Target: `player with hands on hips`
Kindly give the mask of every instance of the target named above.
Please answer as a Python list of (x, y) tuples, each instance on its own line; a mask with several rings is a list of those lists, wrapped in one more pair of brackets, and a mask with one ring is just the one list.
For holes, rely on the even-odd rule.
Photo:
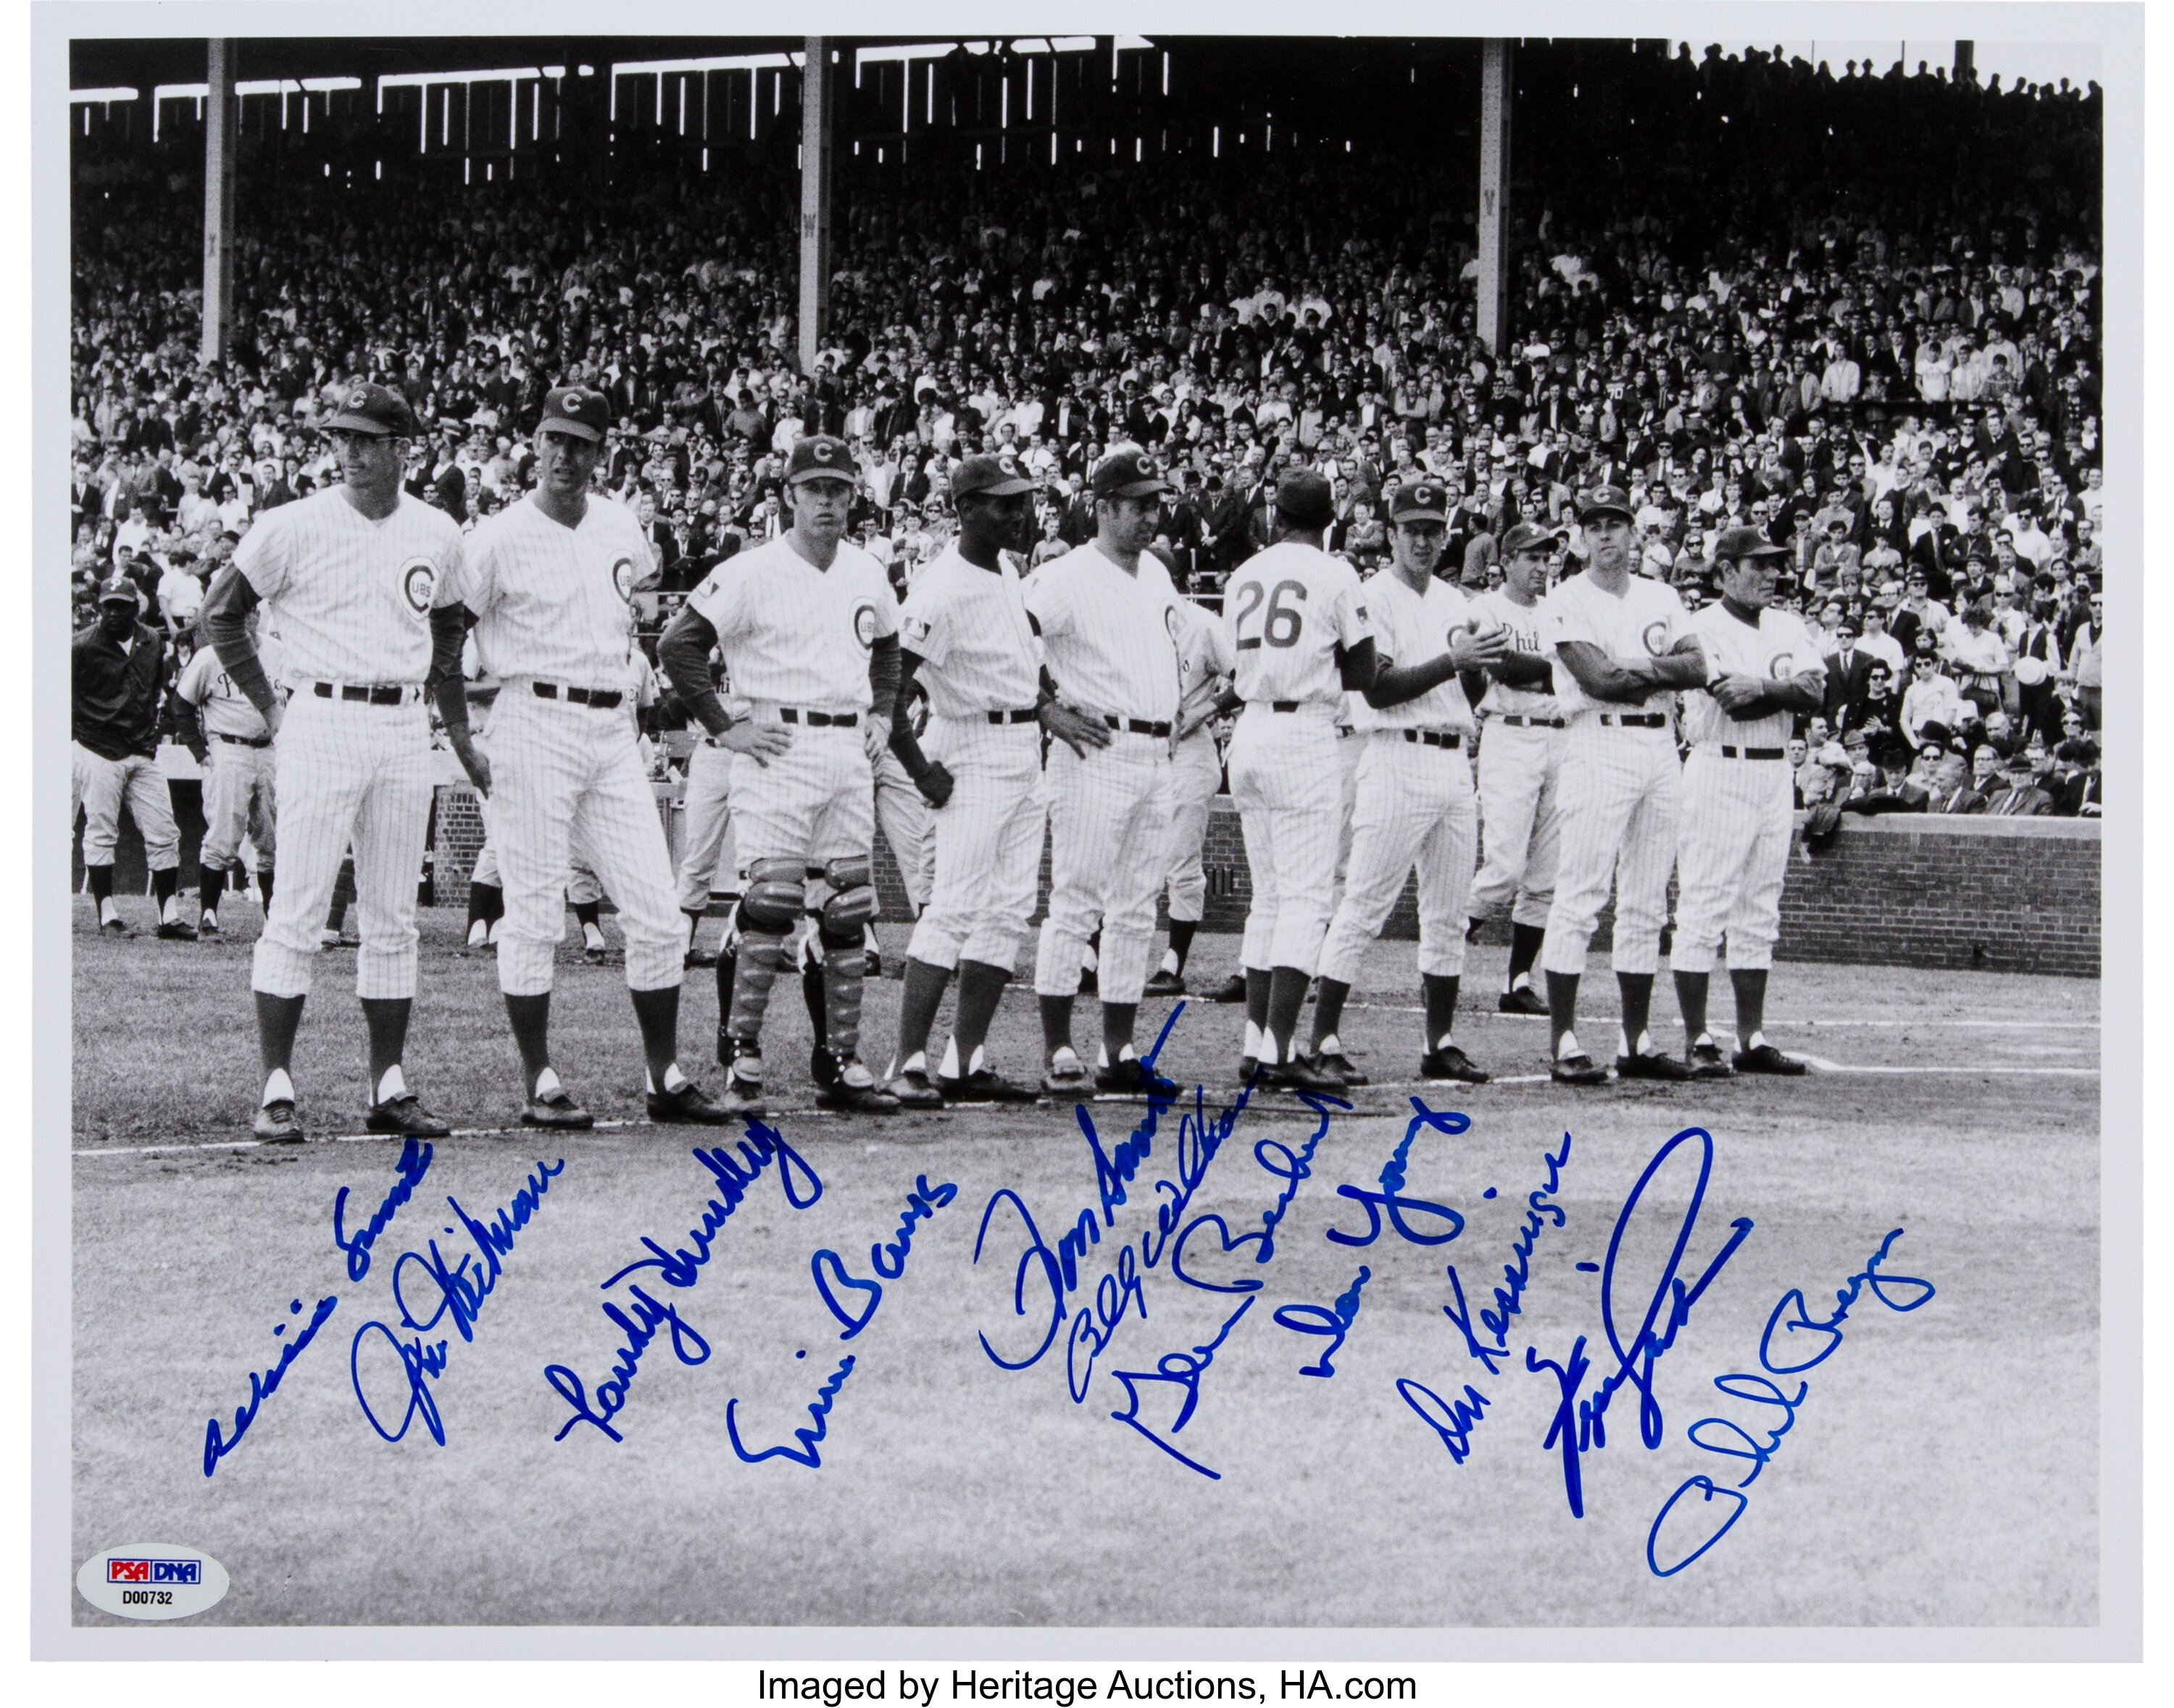
[(1381, 669), (1363, 694), (1365, 747), (1360, 759), (1350, 854), (1344, 892), (1322, 951), (1311, 1054), (1347, 1084), (1355, 1080), (1336, 1034), (1366, 946), (1381, 932), (1409, 873), (1417, 867), (1420, 933), (1417, 958), (1425, 1013), (1420, 1079), (1484, 1083), (1488, 1078), (1454, 1042), (1453, 1030), (1467, 943), (1467, 907), (1475, 864), (1477, 827), (1469, 754), (1476, 725), (1461, 676), (1498, 663), (1510, 647), (1508, 633), (1475, 614), (1462, 592), (1432, 574), (1447, 542), (1448, 500), (1444, 486), (1425, 478), (1402, 486), (1390, 505), (1391, 564), (1365, 583)]
[[(567, 1092), (551, 1063), (549, 1013), (570, 862), (576, 852), (617, 904), (625, 943), (625, 976), (643, 1043), (647, 1114), (653, 1122), (719, 1124), (729, 1116), (678, 1068), (678, 1023), (684, 950), (673, 871), (635, 729), (640, 679), (630, 613), (634, 588), (652, 572), (651, 549), (631, 512), (588, 491), (610, 419), (605, 394), (580, 386), (549, 392), (533, 441), (538, 484), (531, 494), (480, 522), (468, 538), (461, 565), (438, 584), (431, 617), (437, 700), (449, 742), (479, 791), (489, 798), (506, 911), (496, 935), (498, 979), (523, 1068), (526, 1125), (587, 1128), (593, 1119)], [(484, 668), (500, 684), (485, 752), (470, 730), (460, 659), (470, 622)]]
[[(1793, 792), (1787, 750), (1795, 714), (1819, 712), (1824, 702), (1825, 671), (1819, 650), (1798, 615), (1775, 605), (1786, 549), (1773, 545), (1754, 527), (1724, 530), (1714, 550), (1723, 597), (1691, 616), (1715, 674), (1702, 689), (1685, 695), (1685, 733), (1692, 748), (1684, 766), (1677, 861), (1679, 888), (1671, 963), (1693, 1078), (1727, 1078), (1733, 1072), (1801, 1075), (1805, 1066), (1766, 1041), (1763, 1030), (1765, 1000), (1793, 825)], [(1724, 933), (1740, 1046), (1727, 1061), (1706, 1028), (1710, 979)]]
[[(370, 1131), (438, 1138), (449, 1131), (407, 1088), (401, 1063), (417, 976), (417, 891), (434, 784), (425, 684), (432, 663), (429, 613), (437, 583), (460, 569), (462, 538), (450, 516), (403, 492), (404, 444), (419, 430), (405, 398), (378, 385), (356, 384), (323, 425), (339, 459), (343, 484), (261, 513), (207, 593), (201, 621), (226, 674), (257, 709), (275, 741), (275, 786), (280, 812), (279, 883), (254, 951), (251, 976), (264, 1084), (254, 1131), (275, 1143), (302, 1138), (289, 1065), (329, 901), (351, 842), (360, 932), (356, 980), (369, 1035)], [(284, 646), (283, 680), (292, 698), (281, 703), (249, 634), (247, 617), (262, 602)]]
[[(929, 805), (933, 842), (933, 888), (908, 947), (891, 1092), (906, 1106), (931, 1106), (946, 1101), (1031, 1102), (1036, 1092), (1008, 1080), (986, 1065), (985, 1041), (1034, 908), (1045, 814), (1038, 793), (1042, 702), (1038, 659), (1019, 577), (1003, 554), (1023, 550), (1033, 538), (1032, 484), (1010, 452), (965, 457), (951, 478), (960, 533), (915, 579), (900, 611), (900, 676), (890, 748)], [(929, 1074), (926, 1048), (945, 986), (955, 966), (960, 984), (953, 1031), (937, 1073)], [(924, 738), (915, 737), (906, 705), (917, 681), (926, 689), (930, 718)]]
[(1240, 1073), (1249, 1082), (1258, 1067), (1268, 1084), (1299, 1090), (1340, 1091), (1348, 1081), (1298, 1051), (1295, 1033), (1306, 993), (1322, 956), (1342, 819), (1336, 727), (1345, 690), (1374, 684), (1376, 659), (1366, 599), (1355, 570), (1322, 549), (1322, 537), (1335, 515), (1328, 482), (1310, 469), (1292, 469), (1277, 484), (1274, 542), (1234, 571), (1225, 586), (1222, 629), (1236, 671), (1234, 693), (1244, 703), (1227, 754), (1232, 800), (1240, 813), (1252, 890), (1241, 958), (1247, 987), (1246, 1038)]
[[(867, 1113), (895, 1112), (900, 1101), (877, 1084), (858, 1055), (864, 965), (862, 930), (880, 905), (873, 884), (873, 760), (888, 745), (898, 680), (898, 606), (881, 564), (843, 538), (858, 478), (849, 446), (831, 435), (812, 435), (795, 441), (783, 476), (793, 516), (789, 532), (722, 562), (694, 592), (659, 645), (659, 657), (677, 695), (706, 730), (738, 754), (730, 782), (743, 884), (737, 953), (719, 957), (720, 1059), (730, 1070), (721, 1102), (733, 1112), (763, 1113), (761, 1031), (774, 983), (785, 965), (787, 936), (804, 912), (815, 919), (823, 948), (827, 1041), (814, 1049), (812, 1066), (821, 1105)], [(713, 646), (722, 653), (736, 696), (749, 703), (746, 718), (732, 718), (712, 689), (708, 661)]]
[(1554, 652), (1555, 691), (1568, 721), (1560, 777), (1562, 851), (1541, 954), (1550, 1012), (1551, 1075), (1559, 1084), (1598, 1084), (1608, 1073), (1578, 1046), (1574, 1030), (1578, 990), (1593, 931), (1613, 883), (1617, 898), (1612, 956), (1623, 1012), (1616, 1070), (1621, 1077), (1684, 1080), (1691, 1071), (1681, 1060), (1652, 1049), (1647, 1027), (1669, 876), (1674, 865), (1681, 772), (1672, 727), (1675, 691), (1704, 684), (1709, 673), (1701, 640), (1674, 588), (1630, 572), (1635, 526), (1627, 494), (1605, 486), (1593, 491), (1578, 512), (1590, 557), (1585, 571), (1560, 581), (1546, 599), (1544, 637)]

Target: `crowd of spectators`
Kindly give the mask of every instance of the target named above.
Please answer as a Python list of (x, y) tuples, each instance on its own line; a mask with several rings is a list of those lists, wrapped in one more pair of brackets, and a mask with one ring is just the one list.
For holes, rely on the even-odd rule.
[(1798, 787), (1807, 807), (2096, 813), (2103, 599), (2100, 296), (2097, 180), (2099, 92), (1975, 84), (1715, 54), (1650, 67), (1601, 173), (1538, 145), (1524, 165), (1506, 338), (1498, 357), (1479, 342), (1468, 162), (1290, 151), (1234, 164), (1187, 153), (1117, 167), (910, 174), (873, 192), (841, 184), (829, 332), (811, 370), (796, 359), (793, 181), (776, 168), (619, 187), (603, 200), (527, 181), (417, 199), (293, 179), (244, 185), (230, 355), (199, 364), (196, 203), (122, 185), (80, 199), (76, 214), (73, 521), (78, 600), (115, 570), (137, 578), (158, 621), (185, 643), (205, 583), (255, 514), (338, 478), (317, 422), (327, 397), (359, 376), (399, 387), (430, 428), (414, 446), (409, 489), (467, 524), (521, 495), (544, 392), (563, 382), (605, 389), (619, 420), (599, 480), (641, 517), (669, 595), (784, 526), (780, 475), (792, 441), (815, 430), (847, 437), (863, 467), (858, 534), (902, 582), (949, 537), (949, 469), (971, 451), (1012, 449), (1041, 485), (1040, 562), (1094, 532), (1085, 472), (1113, 444), (1149, 446), (1177, 482), (1160, 543), (1182, 585), (1210, 600), (1231, 568), (1268, 542), (1276, 479), (1295, 462), (1330, 478), (1338, 512), (1328, 543), (1366, 571), (1387, 558), (1387, 498), (1423, 474), (1453, 494), (1447, 573), (1477, 588), (1499, 580), (1495, 541), (1520, 520), (1553, 527), (1576, 568), (1576, 495), (1608, 483), (1633, 494), (1644, 572), (1712, 597), (1708, 549), (1722, 527), (1748, 523), (1792, 550), (1798, 607), (1829, 656), (1829, 705), (1806, 726)]

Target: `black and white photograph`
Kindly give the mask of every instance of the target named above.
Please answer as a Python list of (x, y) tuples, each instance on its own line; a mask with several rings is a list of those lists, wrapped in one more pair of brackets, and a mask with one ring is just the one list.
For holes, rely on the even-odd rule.
[(35, 7), (34, 881), (41, 1397), (35, 1641), (50, 1657), (671, 1654), (819, 1670), (873, 1653), (1079, 1662), (1111, 1696), (1155, 1693), (1124, 1662), (1202, 1662), (1192, 1694), (1290, 1700), (1267, 1653), (1320, 1657), (1299, 1697), (1430, 1701), (1402, 1662), (1556, 1657), (2121, 1659), (2138, 1653), (2143, 504), (2141, 7), (1730, 6), (1511, 13), (1173, 9), (1166, 35), (1033, 8), (998, 37), (932, 8), (48, 6)]

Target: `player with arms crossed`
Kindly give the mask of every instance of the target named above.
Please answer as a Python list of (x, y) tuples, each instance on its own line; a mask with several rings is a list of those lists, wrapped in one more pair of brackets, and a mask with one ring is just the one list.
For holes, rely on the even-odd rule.
[[(555, 951), (564, 932), (564, 894), (573, 848), (616, 902), (625, 942), (625, 976), (642, 1038), (647, 1112), (653, 1122), (719, 1123), (729, 1117), (678, 1068), (678, 1020), (684, 948), (668, 848), (635, 734), (635, 654), (630, 619), (632, 592), (652, 568), (649, 546), (630, 511), (588, 494), (610, 418), (603, 393), (574, 386), (549, 392), (535, 436), (536, 489), (477, 526), (457, 568), (438, 583), (432, 614), (437, 702), (449, 741), (479, 792), (489, 798), (506, 913), (497, 933), (497, 975), (523, 1070), (526, 1125), (587, 1128), (593, 1119), (565, 1089), (551, 1064), (549, 1031)], [(484, 668), (500, 684), (485, 754), (470, 731), (460, 651), (471, 620)]]
[(1562, 581), (1547, 597), (1544, 635), (1556, 657), (1555, 692), (1568, 721), (1560, 777), (1562, 852), (1541, 954), (1550, 1013), (1552, 1078), (1563, 1084), (1602, 1084), (1608, 1073), (1578, 1047), (1574, 1030), (1577, 993), (1592, 936), (1613, 881), (1617, 896), (1612, 957), (1623, 1008), (1617, 1070), (1625, 1078), (1688, 1079), (1690, 1069), (1676, 1057), (1652, 1051), (1647, 1025), (1676, 843), (1680, 776), (1669, 708), (1675, 690), (1706, 681), (1706, 662), (1681, 600), (1671, 586), (1630, 572), (1635, 520), (1625, 492), (1606, 486), (1594, 490), (1578, 512), (1590, 554), (1585, 572)]
[[(209, 938), (221, 935), (217, 911), (232, 869), (238, 891), (246, 886), (238, 855), (245, 835), (256, 848), (260, 894), (268, 900), (273, 892), (276, 850), (276, 796), (272, 738), (263, 718), (221, 667), (214, 647), (199, 646), (176, 685), (176, 697), (184, 709), (184, 739), (208, 774), (205, 797), (206, 829), (199, 856), (199, 934)], [(268, 675), (277, 683), (281, 671), (274, 641), (262, 633), (257, 609), (246, 618), (247, 630)]]
[(1420, 1078), (1480, 1084), (1490, 1078), (1453, 1042), (1453, 1025), (1467, 946), (1467, 903), (1474, 873), (1477, 832), (1469, 748), (1476, 726), (1460, 674), (1498, 663), (1511, 644), (1506, 630), (1478, 623), (1463, 592), (1432, 574), (1447, 541), (1447, 495), (1442, 484), (1424, 478), (1402, 486), (1391, 503), (1391, 564), (1365, 583), (1377, 638), (1381, 670), (1364, 692), (1367, 733), (1359, 769), (1352, 846), (1344, 890), (1322, 952), (1311, 1053), (1345, 1084), (1357, 1082), (1336, 1034), (1366, 947), (1381, 931), (1415, 864), (1420, 931), (1417, 961), (1426, 1014)]
[[(879, 1087), (858, 1056), (864, 965), (863, 928), (880, 905), (873, 885), (873, 758), (887, 746), (898, 681), (897, 604), (881, 564), (843, 538), (857, 478), (851, 449), (838, 438), (817, 434), (795, 441), (783, 476), (793, 516), (790, 531), (721, 564), (695, 591), (659, 644), (659, 657), (677, 695), (705, 729), (737, 753), (729, 785), (743, 878), (737, 952), (718, 958), (719, 1060), (730, 1069), (721, 1103), (734, 1113), (763, 1114), (760, 1034), (773, 985), (786, 963), (787, 936), (804, 911), (816, 920), (824, 950), (827, 1043), (817, 1046), (812, 1062), (819, 1105), (869, 1114), (896, 1111), (900, 1100)], [(733, 719), (713, 689), (708, 661), (713, 646), (722, 653), (736, 697), (749, 702), (746, 718)]]
[[(419, 431), (407, 401), (381, 386), (358, 384), (324, 424), (339, 459), (343, 484), (261, 513), (208, 593), (201, 620), (226, 674), (257, 708), (275, 740), (275, 788), (281, 811), (279, 882), (253, 955), (252, 978), (264, 1086), (253, 1130), (275, 1143), (302, 1139), (289, 1068), (327, 905), (351, 841), (360, 932), (356, 984), (369, 1034), (370, 1131), (442, 1138), (448, 1131), (406, 1086), (401, 1064), (417, 976), (417, 889), (433, 790), (429, 717), (423, 697), (432, 654), (429, 614), (438, 581), (459, 570), (463, 542), (451, 517), (402, 490), (405, 441)], [(249, 634), (247, 617), (262, 601), (284, 647), (284, 678), (292, 697), (282, 706)]]
[(1295, 1034), (1306, 991), (1322, 959), (1342, 819), (1336, 727), (1345, 690), (1375, 682), (1376, 648), (1356, 572), (1322, 549), (1323, 532), (1335, 517), (1328, 482), (1311, 470), (1293, 469), (1281, 478), (1275, 495), (1276, 538), (1232, 574), (1224, 590), (1223, 636), (1235, 662), (1234, 695), (1245, 706), (1231, 738), (1228, 759), (1232, 798), (1240, 813), (1252, 892), (1240, 958), (1247, 986), (1246, 1036), (1240, 1074), (1249, 1083), (1260, 1066), (1268, 1084), (1301, 1090), (1340, 1090), (1347, 1082), (1299, 1054)]
[[(1671, 965), (1694, 1078), (1726, 1078), (1734, 1072), (1800, 1075), (1806, 1067), (1765, 1040), (1764, 1007), (1792, 835), (1793, 796), (1787, 751), (1795, 713), (1817, 713), (1824, 702), (1825, 668), (1800, 616), (1775, 606), (1781, 562), (1788, 554), (1752, 527), (1724, 530), (1714, 550), (1723, 597), (1693, 613), (1690, 627), (1701, 639), (1714, 673), (1702, 691), (1685, 695), (1684, 730), (1693, 748), (1685, 765), (1678, 855), (1679, 890)], [(1706, 1029), (1710, 978), (1724, 932), (1739, 1044), (1732, 1061), (1725, 1061)]]

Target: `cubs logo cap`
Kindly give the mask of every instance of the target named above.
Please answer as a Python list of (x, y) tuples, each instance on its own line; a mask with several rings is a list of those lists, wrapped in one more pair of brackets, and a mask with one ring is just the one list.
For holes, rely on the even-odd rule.
[(787, 486), (814, 478), (837, 478), (857, 483), (859, 469), (848, 446), (841, 439), (825, 434), (802, 437), (792, 447), (783, 478)]
[(1579, 506), (1578, 518), (1581, 524), (1607, 516), (1616, 516), (1627, 522), (1636, 522), (1635, 513), (1631, 509), (1628, 495), (1621, 489), (1612, 485), (1597, 488), (1587, 495)]
[(609, 411), (605, 394), (592, 388), (569, 386), (553, 389), (546, 396), (538, 430), (558, 430), (599, 444), (603, 441), (609, 425)]
[(1723, 530), (1716, 541), (1712, 554), (1716, 560), (1743, 561), (1746, 559), (1787, 558), (1791, 555), (1787, 549), (1774, 543), (1757, 528), (1747, 526), (1737, 526)]
[(100, 584), (98, 593), (98, 603), (126, 603), (140, 611), (141, 604), (138, 588), (135, 582), (127, 576), (116, 574)]
[(1009, 451), (994, 454), (978, 454), (965, 458), (952, 474), (949, 486), (955, 499), (977, 493), (995, 497), (1009, 497), (1033, 491), (1036, 484), (1025, 473), (1015, 454)]
[(1292, 524), (1304, 527), (1324, 527), (1334, 521), (1333, 497), (1329, 484), (1321, 474), (1306, 468), (1288, 469), (1279, 479), (1275, 501), (1277, 511)]
[(1112, 452), (1095, 467), (1090, 478), (1091, 488), (1096, 499), (1149, 496), (1170, 489), (1156, 459), (1144, 450), (1128, 448)]
[(1502, 538), (1500, 547), (1501, 554), (1506, 556), (1533, 552), (1552, 554), (1560, 543), (1560, 537), (1553, 532), (1532, 522), (1520, 522), (1509, 530)]
[(411, 407), (402, 395), (381, 386), (365, 382), (349, 386), (338, 394), (335, 413), (323, 424), (325, 430), (355, 431), (385, 436), (415, 437), (420, 430)]
[(1400, 484), (1388, 506), (1392, 521), (1414, 516), (1446, 522), (1447, 514), (1448, 502), (1447, 488), (1439, 481), (1423, 479)]

